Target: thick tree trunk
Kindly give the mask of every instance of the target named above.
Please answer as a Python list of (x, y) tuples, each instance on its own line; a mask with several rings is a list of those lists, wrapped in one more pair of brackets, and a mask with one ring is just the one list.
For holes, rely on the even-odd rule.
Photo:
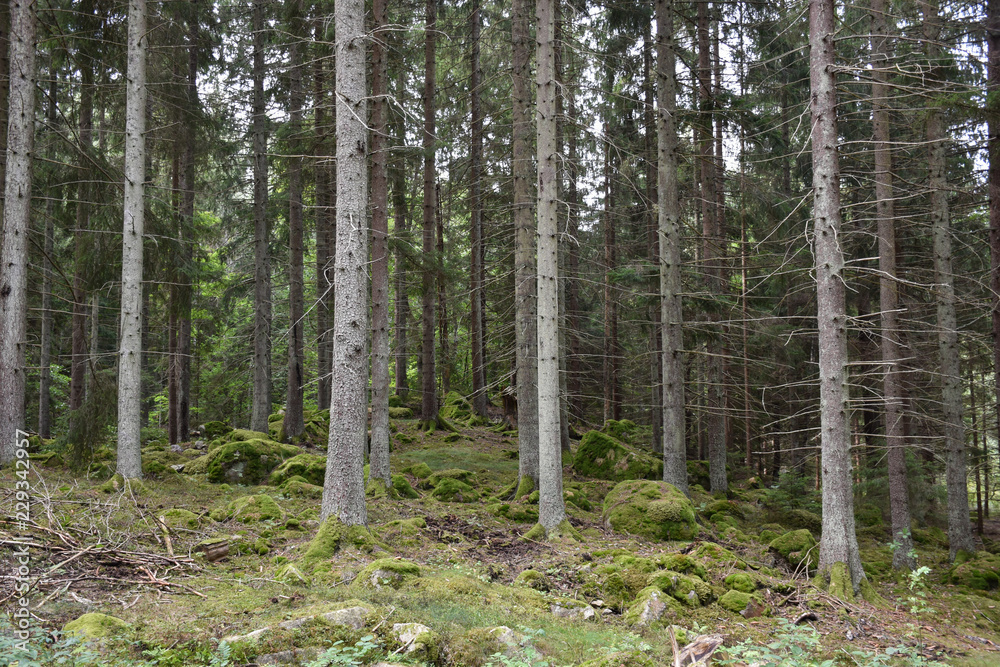
[[(994, 386), (996, 418), (996, 426), (1000, 433), (1000, 96), (1000, 31), (1000, 0), (987, 0), (986, 34), (987, 40), (987, 90), (994, 102), (988, 115), (988, 134), (987, 149), (989, 162), (988, 171), (989, 218), (990, 226), (989, 236), (991, 260), (992, 327), (994, 370)], [(1000, 439), (998, 439), (998, 453), (1000, 453)]]
[(684, 388), (681, 258), (682, 230), (681, 226), (678, 175), (678, 141), (676, 125), (676, 103), (674, 17), (674, 0), (655, 0), (657, 70), (657, 185), (662, 343), (663, 480), (688, 494), (685, 439), (686, 432)]
[(907, 486), (902, 414), (903, 404), (896, 273), (895, 217), (888, 103), (888, 30), (885, 12), (885, 0), (871, 0), (872, 66), (872, 91), (876, 212), (879, 250), (881, 350), (883, 365), (883, 393), (891, 520), (893, 540), (898, 546), (893, 552), (893, 566), (898, 569), (913, 569), (916, 560), (912, 557), (913, 543), (910, 531), (911, 520)]
[[(941, 108), (932, 106), (927, 109), (926, 136), (928, 147), (928, 185), (930, 192), (930, 214), (933, 236), (936, 301), (942, 394), (942, 418), (946, 448), (946, 485), (947, 489), (949, 553), (952, 561), (962, 552), (973, 553), (976, 549), (971, 527), (968, 493), (967, 459), (960, 366), (960, 352), (956, 314), (956, 299), (952, 266), (951, 234), (946, 171), (946, 139)], [(934, 78), (941, 76), (939, 43), (940, 29), (937, 0), (924, 1), (920, 3), (923, 15), (924, 47), (930, 65), (932, 86), (944, 89), (945, 80)]]
[(36, 22), (33, 4), (24, 0), (15, 0), (10, 7), (10, 60), (11, 68), (9, 118), (3, 226), (4, 232), (0, 254), (0, 376), (0, 465), (15, 458), (20, 430), (26, 429), (25, 392), (28, 239), (30, 216), (31, 186), (31, 154), (33, 142), (35, 96), (35, 52), (34, 45)]
[(301, 0), (293, 0), (290, 7), (290, 28), (292, 39), (289, 49), (289, 104), (290, 154), (288, 160), (288, 173), (289, 277), (289, 311), (288, 356), (286, 403), (283, 424), (283, 439), (289, 443), (299, 437), (304, 429), (303, 405), (305, 380), (304, 347), (304, 279), (303, 268), (304, 246), (302, 158), (301, 141), (304, 94), (302, 79), (302, 59), (303, 37)]
[(539, 480), (537, 365), (535, 231), (531, 187), (534, 176), (531, 146), (532, 128), (530, 112), (531, 94), (529, 86), (530, 58), (529, 3), (525, 0), (514, 0), (512, 8), (512, 99), (513, 129), (512, 158), (515, 240), (515, 329), (518, 439), (519, 445), (519, 494), (537, 488)]
[(471, 47), (470, 62), (471, 75), (470, 86), (471, 141), (469, 170), (470, 186), (470, 255), (471, 259), (470, 274), (470, 337), (472, 372), (472, 406), (478, 416), (487, 417), (488, 396), (486, 389), (484, 352), (483, 311), (484, 289), (482, 202), (483, 119), (481, 105), (482, 74), (480, 64), (481, 0), (473, 0), (472, 10), (469, 18)]
[(268, 428), (268, 419), (271, 409), (271, 353), (270, 334), (272, 310), (271, 304), (270, 255), (270, 223), (267, 213), (268, 185), (267, 132), (266, 101), (264, 90), (265, 64), (264, 57), (265, 41), (264, 0), (255, 0), (253, 6), (253, 108), (252, 113), (254, 196), (254, 350), (251, 431), (266, 432)]
[(836, 596), (853, 597), (866, 577), (861, 564), (855, 529), (851, 472), (847, 362), (847, 320), (845, 298), (844, 259), (839, 240), (841, 225), (835, 74), (835, 17), (833, 0), (810, 0), (810, 63), (814, 213), (813, 247), (817, 288), (820, 394), (820, 410), (822, 473), (822, 535), (820, 543), (819, 569)]
[(372, 137), (371, 141), (372, 159), (371, 171), (372, 259), (372, 350), (371, 361), (372, 383), (371, 413), (370, 480), (379, 480), (388, 488), (391, 483), (389, 460), (389, 342), (388, 205), (387, 160), (388, 149), (387, 118), (387, 70), (385, 42), (387, 35), (386, 0), (373, 0), (374, 30), (372, 44)]
[(539, 496), (539, 522), (548, 535), (556, 532), (566, 516), (562, 488), (562, 459), (560, 424), (559, 378), (559, 300), (557, 203), (558, 199), (558, 156), (556, 146), (556, 97), (554, 19), (554, 0), (537, 0), (536, 5), (537, 31), (536, 113), (538, 161), (537, 204), (538, 224), (537, 288), (538, 409)]
[(335, 342), (332, 369), (330, 421), (327, 466), (320, 518), (336, 517), (346, 525), (364, 525), (367, 520), (363, 475), (364, 453), (367, 434), (368, 324), (368, 292), (367, 269), (368, 249), (367, 94), (366, 87), (364, 5), (362, 0), (337, 0), (335, 6), (336, 34), (337, 164), (337, 246), (335, 266), (334, 329)]
[(146, 30), (146, 0), (130, 0), (128, 24), (128, 66), (127, 70), (123, 246), (118, 385), (118, 452), (116, 472), (128, 479), (141, 477), (140, 431), (141, 425), (141, 344), (144, 206), (146, 101), (146, 53), (148, 36)]
[(422, 391), (421, 420), (426, 429), (438, 421), (438, 409), (436, 382), (434, 333), (435, 325), (435, 286), (437, 275), (434, 258), (435, 246), (435, 213), (437, 205), (435, 183), (435, 115), (437, 0), (426, 0), (425, 45), (425, 77), (423, 97), (424, 115), (423, 145), (424, 149), (422, 243), (423, 258), (422, 277), (422, 321), (421, 382)]
[(316, 212), (315, 220), (316, 248), (316, 302), (315, 306), (317, 325), (317, 405), (321, 410), (330, 406), (330, 378), (332, 358), (332, 271), (335, 228), (334, 220), (335, 212), (331, 203), (332, 189), (333, 160), (330, 154), (329, 123), (327, 118), (328, 100), (325, 62), (327, 54), (324, 17), (315, 17), (315, 44), (317, 48), (314, 58), (313, 67), (315, 154), (315, 190)]
[[(11, 25), (10, 0), (1, 0), (0, 5), (0, 146), (7, 146), (9, 114), (10, 67), (9, 52), (10, 42), (9, 38)], [(0, 183), (5, 183), (7, 158), (6, 150), (0, 150)], [(0, 192), (0, 219), (2, 219), (4, 195)], [(4, 234), (2, 226), (0, 224), (0, 245)], [(4, 269), (0, 267), (0, 275)]]

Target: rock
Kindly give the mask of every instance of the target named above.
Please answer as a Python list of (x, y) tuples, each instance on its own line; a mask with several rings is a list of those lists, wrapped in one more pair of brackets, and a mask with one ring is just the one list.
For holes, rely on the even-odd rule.
[(675, 599), (691, 607), (697, 607), (710, 602), (714, 597), (711, 587), (697, 575), (686, 575), (669, 571), (663, 571), (650, 575), (647, 582), (648, 586), (654, 586)]
[(404, 560), (387, 558), (374, 561), (364, 568), (359, 575), (356, 583), (379, 590), (384, 587), (399, 588), (409, 579), (420, 576), (420, 568), (415, 564)]
[(263, 482), (278, 465), (301, 452), (299, 448), (268, 439), (265, 434), (238, 429), (221, 438), (213, 441), (208, 447), (208, 453), (189, 462), (184, 471), (189, 474), (206, 473), (209, 481), (213, 483), (221, 483), (253, 485)]
[(810, 511), (799, 509), (783, 512), (782, 517), (787, 525), (793, 528), (806, 529), (815, 534), (820, 533), (822, 528), (822, 520), (820, 516)]
[(121, 619), (101, 613), (92, 612), (84, 614), (74, 620), (67, 623), (63, 628), (63, 632), (68, 635), (76, 635), (88, 639), (97, 639), (112, 636), (129, 627), (128, 623)]
[(304, 648), (302, 649), (292, 649), (264, 655), (257, 656), (254, 661), (257, 665), (300, 664), (313, 660), (319, 655), (319, 651), (314, 648)]
[(750, 576), (745, 573), (739, 572), (731, 574), (726, 577), (724, 583), (728, 589), (748, 593), (753, 593), (756, 589), (756, 584)]
[(207, 450), (207, 444), (205, 440), (200, 439), (195, 441), (192, 447), (198, 450)]
[(434, 497), (443, 502), (456, 502), (467, 503), (476, 501), (479, 497), (479, 493), (468, 484), (457, 479), (449, 478), (444, 478), (438, 482), (431, 494)]
[(584, 435), (574, 456), (573, 467), (578, 473), (590, 477), (615, 481), (642, 479), (658, 479), (662, 477), (662, 461), (652, 455), (633, 448), (600, 431), (590, 431)]
[(297, 477), (310, 484), (322, 487), (325, 478), (326, 464), (326, 457), (313, 454), (302, 453), (284, 461), (270, 473), (268, 483), (273, 486), (281, 486), (290, 479)]
[(389, 419), (411, 419), (413, 416), (413, 410), (408, 407), (393, 407), (391, 405), (388, 409)]
[(770, 542), (769, 547), (788, 561), (791, 565), (796, 567), (805, 562), (810, 569), (815, 569), (819, 562), (819, 555), (816, 541), (808, 529), (803, 528), (798, 530), (788, 532)]
[(510, 648), (517, 648), (520, 644), (520, 640), (517, 634), (510, 628), (506, 626), (497, 626), (490, 629), (489, 633), (494, 636), (498, 642)]
[(549, 580), (544, 574), (532, 569), (526, 569), (518, 574), (513, 583), (516, 586), (523, 586), (544, 592), (550, 590), (551, 586)]
[(398, 623), (393, 625), (392, 634), (403, 647), (403, 652), (407, 654), (416, 653), (425, 653), (432, 652), (435, 643), (432, 630), (427, 626), (417, 623)]
[(606, 497), (604, 503), (604, 517), (607, 524), (617, 531), (659, 540), (691, 540), (698, 532), (693, 505), (687, 497), (673, 485), (660, 481), (629, 480), (618, 484)]
[(551, 613), (558, 618), (574, 619), (593, 620), (596, 616), (596, 610), (590, 605), (575, 607), (565, 607), (554, 603), (551, 607)]
[(332, 624), (350, 627), (355, 630), (360, 630), (365, 627), (365, 621), (371, 610), (362, 606), (357, 606), (344, 609), (328, 612), (321, 615), (323, 619)]
[(171, 467), (169, 468), (179, 473), (183, 471), (185, 467), (185, 464), (176, 464), (168, 466)]
[(730, 590), (719, 599), (719, 605), (730, 612), (743, 614), (751, 605), (763, 606), (763, 602), (758, 596), (734, 590)]
[(194, 530), (200, 526), (201, 521), (199, 515), (185, 509), (179, 508), (174, 508), (163, 512), (158, 518), (170, 527), (182, 527)]
[(183, 452), (185, 450), (184, 449), (181, 445), (177, 444), (172, 444), (169, 448), (170, 452), (179, 454)]
[(669, 610), (676, 613), (680, 612), (683, 607), (671, 596), (654, 586), (649, 586), (640, 591), (636, 599), (625, 613), (624, 617), (627, 624), (636, 627), (647, 627), (662, 619), (665, 613)]
[(266, 520), (280, 520), (284, 514), (282, 510), (275, 500), (269, 496), (261, 494), (241, 497), (229, 503), (226, 509), (227, 515), (244, 523), (254, 523)]
[(391, 477), (391, 485), (400, 498), (414, 499), (420, 497), (420, 495), (410, 484), (406, 477), (400, 474), (393, 474)]
[(295, 496), (309, 498), (322, 498), (323, 486), (312, 484), (306, 481), (302, 477), (294, 476), (283, 483), (280, 488), (287, 496)]

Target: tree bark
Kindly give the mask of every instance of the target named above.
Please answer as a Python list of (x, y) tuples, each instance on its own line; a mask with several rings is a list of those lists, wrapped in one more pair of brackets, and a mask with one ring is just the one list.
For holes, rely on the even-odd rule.
[(33, 144), (35, 97), (35, 46), (36, 17), (33, 3), (27, 0), (16, 0), (10, 4), (10, 98), (3, 220), (4, 233), (0, 253), (0, 377), (0, 464), (15, 459), (20, 430), (26, 429), (25, 390), (28, 241), (31, 193), (31, 155)]
[(529, 87), (530, 56), (529, 7), (527, 0), (514, 0), (512, 7), (512, 113), (513, 117), (512, 168), (513, 181), (515, 241), (515, 350), (519, 457), (519, 478), (518, 493), (529, 492), (539, 484), (539, 468), (536, 304), (535, 229), (532, 202), (531, 183), (534, 179), (531, 145), (532, 128), (530, 112), (531, 94)]
[[(1000, 96), (1000, 31), (1000, 0), (988, 0), (986, 9), (987, 67), (987, 90), (994, 102), (988, 115), (988, 135), (987, 146), (988, 158), (989, 236), (991, 263), (992, 325), (996, 422), (997, 428), (1000, 433)], [(998, 440), (998, 454), (1000, 454), (1000, 440)]]
[(255, 0), (253, 6), (253, 105), (251, 126), (253, 137), (253, 162), (254, 186), (253, 190), (254, 238), (254, 349), (251, 430), (266, 433), (268, 429), (268, 419), (271, 409), (271, 353), (270, 334), (272, 310), (271, 304), (270, 253), (270, 223), (267, 213), (268, 187), (267, 131), (266, 100), (264, 90), (265, 67), (264, 52), (266, 46), (264, 12), (264, 0)]
[[(930, 215), (933, 235), (936, 299), (942, 399), (942, 418), (946, 448), (946, 485), (947, 489), (949, 553), (952, 561), (962, 552), (973, 553), (976, 549), (971, 526), (968, 494), (967, 461), (960, 363), (960, 351), (957, 326), (949, 208), (947, 196), (946, 157), (947, 139), (944, 132), (942, 112), (933, 98), (927, 103), (926, 136), (928, 147), (928, 185), (930, 192)], [(924, 47), (929, 62), (931, 86), (942, 92), (946, 85), (940, 74), (941, 53), (938, 46), (940, 31), (937, 0), (923, 0), (920, 5), (923, 15)]]
[[(80, 144), (79, 163), (80, 178), (77, 188), (76, 222), (74, 233), (74, 246), (73, 305), (71, 339), (71, 359), (69, 397), (70, 419), (72, 424), (76, 417), (73, 413), (81, 407), (84, 401), (87, 356), (86, 349), (86, 264), (87, 257), (86, 232), (90, 225), (90, 203), (92, 186), (88, 176), (92, 166), (91, 160), (93, 119), (94, 77), (93, 60), (81, 55), (81, 76), (78, 135)], [(89, 2), (83, 9), (89, 19), (94, 6)]]
[(435, 179), (435, 115), (437, 0), (427, 0), (425, 18), (425, 76), (423, 98), (424, 117), (423, 140), (424, 155), (423, 176), (423, 204), (422, 237), (423, 264), (422, 271), (422, 321), (421, 382), (422, 392), (421, 415), (422, 427), (428, 428), (437, 423), (438, 409), (436, 382), (434, 335), (435, 323), (435, 286), (437, 275), (434, 258), (435, 246), (436, 198)]
[(120, 343), (118, 378), (118, 452), (116, 472), (128, 479), (141, 477), (140, 431), (141, 425), (141, 344), (144, 204), (146, 101), (146, 53), (148, 36), (146, 30), (146, 0), (130, 0), (128, 24), (128, 64), (127, 71), (123, 242)]
[(387, 70), (385, 42), (387, 35), (386, 0), (373, 0), (374, 29), (372, 43), (372, 137), (371, 141), (372, 161), (371, 168), (372, 224), (372, 353), (371, 357), (372, 387), (370, 465), (369, 480), (379, 480), (388, 488), (391, 484), (389, 461), (389, 345), (388, 206), (387, 159), (388, 148), (387, 119)]
[(809, 11), (810, 68), (814, 210), (813, 247), (817, 288), (819, 360), (822, 488), (822, 535), (820, 543), (819, 568), (821, 575), (831, 583), (832, 592), (837, 596), (853, 597), (866, 577), (861, 564), (855, 529), (851, 471), (847, 363), (847, 323), (843, 269), (844, 259), (839, 241), (841, 222), (835, 75), (835, 17), (833, 0), (810, 0)]
[(336, 517), (345, 525), (364, 525), (367, 521), (363, 472), (364, 454), (367, 432), (367, 380), (368, 284), (367, 279), (368, 239), (367, 104), (365, 50), (364, 3), (360, 0), (335, 0), (336, 35), (337, 163), (337, 245), (335, 265), (334, 327), (335, 344), (332, 368), (330, 421), (327, 466), (320, 518)]
[[(394, 269), (395, 295), (395, 393), (405, 400), (409, 394), (408, 368), (409, 360), (409, 336), (410, 307), (408, 291), (407, 268), (408, 261), (405, 250), (410, 240), (408, 211), (406, 199), (404, 170), (405, 166), (405, 157), (398, 153), (394, 158), (391, 170), (394, 228), (394, 234), (397, 240), (397, 250)], [(403, 145), (404, 141), (402, 119), (397, 115), (393, 115), (393, 133), (398, 145)], [(402, 90), (403, 84), (399, 81), (396, 89)]]
[(469, 174), (470, 182), (470, 259), (470, 337), (472, 372), (472, 393), (471, 402), (475, 413), (481, 417), (487, 417), (488, 398), (485, 377), (483, 318), (483, 282), (484, 266), (482, 208), (483, 119), (481, 105), (482, 74), (480, 64), (481, 0), (474, 0), (469, 20), (471, 48), (470, 57), (471, 80), (470, 88), (471, 141)]
[(903, 437), (903, 392), (901, 372), (896, 271), (895, 213), (893, 195), (893, 179), (891, 155), (888, 74), (888, 24), (886, 18), (885, 0), (871, 0), (872, 69), (872, 94), (874, 147), (876, 214), (878, 229), (879, 261), (881, 348), (883, 367), (883, 386), (890, 508), (893, 542), (898, 545), (893, 551), (893, 566), (897, 569), (913, 569), (916, 561), (911, 555), (913, 551), (905, 458), (906, 441)]
[(300, 436), (304, 429), (303, 401), (305, 380), (304, 371), (304, 286), (303, 263), (304, 249), (302, 161), (301, 140), (304, 94), (302, 80), (302, 58), (301, 51), (303, 47), (302, 10), (301, 0), (293, 0), (289, 7), (290, 30), (292, 40), (289, 49), (289, 124), (290, 133), (288, 165), (289, 193), (288, 214), (289, 236), (289, 329), (286, 403), (283, 424), (283, 439), (289, 443)]
[(674, 17), (674, 0), (656, 0), (657, 104), (657, 181), (662, 349), (663, 479), (688, 494), (685, 439), (685, 414), (683, 352), (683, 328), (681, 269), (682, 230), (681, 226), (678, 175), (678, 140), (676, 126), (676, 103)]
[[(43, 438), (51, 438), (51, 360), (53, 315), (52, 310), (52, 260), (54, 245), (54, 201), (61, 196), (51, 175), (48, 187), (50, 193), (46, 200), (44, 222), (43, 259), (42, 270), (42, 304), (40, 340), (38, 434)], [(50, 67), (50, 79), (48, 92), (47, 119), (50, 129), (54, 129), (58, 121), (56, 102), (58, 90), (58, 73), (55, 67)], [(48, 158), (53, 159), (56, 152), (50, 147)]]
[(317, 405), (321, 410), (330, 406), (330, 390), (332, 354), (331, 338), (332, 311), (332, 270), (335, 227), (335, 211), (331, 201), (333, 194), (333, 162), (330, 152), (327, 87), (325, 62), (327, 55), (324, 17), (316, 16), (315, 21), (315, 44), (317, 48), (313, 64), (315, 154), (316, 246), (316, 265), (317, 373)]

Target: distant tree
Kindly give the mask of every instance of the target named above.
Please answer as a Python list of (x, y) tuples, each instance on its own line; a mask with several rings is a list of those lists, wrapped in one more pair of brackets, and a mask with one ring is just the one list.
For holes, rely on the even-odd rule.
[(422, 267), (422, 296), (421, 313), (422, 333), (421, 362), (420, 366), (422, 399), (420, 416), (423, 428), (432, 428), (438, 421), (438, 405), (436, 387), (434, 332), (435, 316), (435, 291), (437, 274), (435, 265), (436, 189), (435, 156), (435, 114), (437, 11), (437, 0), (426, 0), (425, 11), (425, 34), (424, 38), (425, 62), (423, 101), (424, 120), (423, 135), (424, 160), (423, 169)]

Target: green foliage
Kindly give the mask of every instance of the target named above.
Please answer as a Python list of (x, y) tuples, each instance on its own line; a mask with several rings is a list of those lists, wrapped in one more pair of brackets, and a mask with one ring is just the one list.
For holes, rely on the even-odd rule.
[(98, 446), (110, 439), (113, 435), (117, 417), (117, 380), (114, 369), (105, 369), (93, 375), (89, 389), (80, 408), (71, 414), (70, 425), (64, 440), (70, 447), (70, 463), (75, 468), (81, 468), (90, 463)]
[(579, 474), (595, 478), (616, 481), (631, 479), (660, 479), (662, 475), (662, 461), (648, 453), (637, 450), (600, 431), (588, 431), (583, 437), (573, 459), (573, 467)]
[(366, 635), (360, 639), (353, 645), (347, 645), (341, 640), (337, 641), (321, 655), (316, 659), (308, 663), (306, 667), (322, 667), (353, 666), (365, 664), (368, 657), (381, 649), (381, 643), (372, 635)]
[(0, 665), (16, 665), (20, 667), (44, 667), (57, 666), (78, 667), (103, 665), (104, 662), (100, 655), (88, 647), (84, 640), (78, 637), (68, 636), (58, 632), (50, 633), (43, 628), (34, 625), (28, 629), (29, 635), (28, 640), (22, 640), (14, 635), (14, 628), (9, 624), (6, 613), (0, 619)]

